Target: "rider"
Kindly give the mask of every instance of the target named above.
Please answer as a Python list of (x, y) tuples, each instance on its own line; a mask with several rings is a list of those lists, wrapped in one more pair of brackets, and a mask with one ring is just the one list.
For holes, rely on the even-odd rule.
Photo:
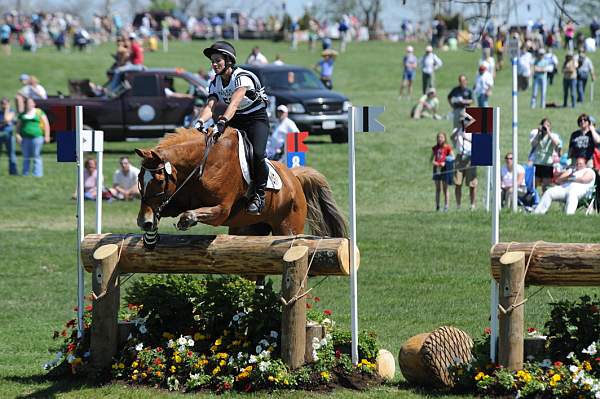
[(254, 194), (247, 205), (247, 212), (256, 215), (260, 214), (265, 205), (265, 191), (268, 175), (268, 167), (266, 161), (266, 145), (269, 134), (269, 123), (266, 108), (268, 100), (260, 81), (253, 73), (236, 66), (236, 52), (233, 46), (225, 41), (218, 41), (203, 51), (204, 55), (210, 59), (216, 75), (210, 84), (208, 102), (201, 112), (195, 127), (202, 131), (205, 122), (212, 117), (216, 103), (220, 100), (227, 104), (226, 112), (218, 118), (216, 123), (217, 133), (216, 137), (223, 133), (226, 125), (245, 131), (253, 145), (254, 154), (253, 163)]

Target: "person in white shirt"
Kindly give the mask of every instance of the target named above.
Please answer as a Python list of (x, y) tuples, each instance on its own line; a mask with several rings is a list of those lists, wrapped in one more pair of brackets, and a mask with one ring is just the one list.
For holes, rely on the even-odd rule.
[[(512, 152), (508, 152), (505, 157), (505, 165), (502, 166), (501, 171), (501, 191), (502, 205), (505, 207), (511, 207), (512, 203), (513, 181), (513, 156)], [(516, 165), (517, 173), (517, 180), (518, 194), (521, 195), (526, 193), (525, 179), (525, 170), (523, 166), (517, 163)]]
[(252, 65), (259, 65), (268, 64), (268, 60), (267, 59), (260, 51), (259, 47), (255, 46), (252, 50), (246, 61), (247, 64)]
[(285, 64), (280, 54), (277, 54), (275, 60), (273, 61), (273, 65), (278, 65), (280, 66)]
[(422, 91), (425, 95), (428, 89), (435, 86), (434, 81), (434, 72), (440, 68), (443, 64), (442, 60), (438, 56), (434, 54), (432, 46), (428, 45), (425, 49), (425, 55), (421, 59), (420, 63), (422, 71), (423, 83), (423, 89)]
[(553, 200), (565, 202), (565, 214), (570, 215), (575, 213), (579, 201), (594, 184), (595, 178), (595, 173), (591, 168), (587, 167), (587, 160), (583, 157), (579, 157), (576, 161), (574, 169), (570, 168), (564, 171), (556, 180), (560, 185), (549, 188), (543, 195), (539, 205), (535, 208), (534, 213), (539, 214), (545, 214), (551, 206)]
[(481, 64), (479, 67), (479, 73), (476, 79), (474, 88), (474, 92), (476, 96), (479, 107), (488, 107), (488, 101), (491, 94), (491, 90), (494, 85), (494, 79), (492, 75), (485, 64)]
[(140, 194), (138, 186), (138, 175), (140, 171), (139, 169), (131, 165), (128, 157), (120, 157), (120, 168), (115, 171), (113, 175), (113, 186), (110, 190), (113, 197), (122, 200), (131, 200), (135, 198), (139, 198)]
[(276, 111), (279, 122), (268, 140), (267, 147), (267, 155), (270, 160), (279, 160), (285, 157), (285, 141), (288, 133), (293, 132), (300, 132), (295, 122), (288, 117), (288, 108), (284, 105), (279, 105)]
[(518, 86), (519, 90), (523, 91), (528, 90), (530, 83), (531, 73), (533, 61), (533, 56), (531, 52), (527, 51), (523, 51), (522, 55), (519, 57), (518, 62), (517, 72), (518, 78)]

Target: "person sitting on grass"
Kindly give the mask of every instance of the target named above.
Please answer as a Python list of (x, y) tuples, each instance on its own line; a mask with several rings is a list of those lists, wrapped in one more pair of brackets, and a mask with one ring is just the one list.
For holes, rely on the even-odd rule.
[[(511, 207), (512, 203), (513, 183), (513, 168), (514, 162), (512, 152), (508, 152), (505, 157), (505, 165), (502, 166), (501, 171), (501, 202), (503, 207)], [(520, 196), (526, 193), (525, 178), (525, 169), (518, 163), (516, 164), (517, 174), (517, 179), (518, 195)]]
[(437, 96), (435, 88), (428, 88), (427, 93), (420, 98), (418, 103), (414, 106), (411, 112), (411, 117), (414, 119), (428, 118), (432, 118), (438, 120), (442, 119), (441, 115), (438, 114), (439, 106), (439, 100)]
[[(96, 160), (92, 158), (87, 158), (84, 163), (83, 184), (83, 191), (84, 200), (95, 200), (97, 196), (97, 169)], [(77, 199), (77, 191), (75, 191), (72, 196), (72, 199)]]
[(131, 200), (135, 198), (139, 198), (140, 194), (138, 184), (138, 175), (140, 171), (139, 169), (131, 165), (128, 157), (120, 157), (120, 168), (115, 171), (113, 175), (113, 186), (110, 190), (112, 197), (121, 200)]
[(549, 188), (543, 195), (539, 205), (535, 208), (534, 213), (539, 214), (545, 214), (551, 206), (553, 200), (565, 202), (565, 212), (568, 216), (574, 214), (577, 208), (579, 200), (584, 197), (588, 190), (593, 186), (595, 179), (595, 174), (593, 170), (587, 166), (587, 161), (585, 157), (578, 157), (575, 163), (575, 167), (567, 169), (555, 180), (560, 185)]
[(452, 147), (447, 142), (446, 133), (441, 131), (436, 135), (436, 145), (432, 147), (431, 161), (433, 166), (433, 176), (432, 178), (435, 184), (436, 194), (435, 198), (436, 206), (436, 210), (440, 212), (440, 192), (443, 187), (444, 193), (444, 212), (448, 212), (449, 202), (449, 191), (448, 187), (452, 182), (452, 172), (447, 167), (447, 161), (454, 157)]

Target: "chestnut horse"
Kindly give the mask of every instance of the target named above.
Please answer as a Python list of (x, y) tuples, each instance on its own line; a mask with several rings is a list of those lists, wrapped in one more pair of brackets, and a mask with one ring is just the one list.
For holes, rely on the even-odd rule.
[(159, 219), (163, 216), (180, 217), (176, 227), (182, 231), (200, 223), (216, 226), (229, 225), (229, 233), (239, 235), (293, 235), (303, 233), (306, 220), (312, 233), (319, 236), (346, 237), (346, 224), (333, 198), (331, 190), (325, 177), (312, 168), (304, 167), (289, 169), (279, 162), (272, 162), (282, 181), (282, 188), (278, 191), (266, 189), (265, 207), (260, 215), (250, 215), (245, 211), (246, 193), (248, 189), (241, 172), (238, 150), (238, 135), (235, 129), (227, 128), (217, 140), (213, 140), (212, 131), (203, 134), (194, 129), (181, 129), (164, 137), (155, 148), (134, 150), (142, 159), (141, 168), (138, 178), (142, 198), (137, 223), (146, 232), (157, 232)]

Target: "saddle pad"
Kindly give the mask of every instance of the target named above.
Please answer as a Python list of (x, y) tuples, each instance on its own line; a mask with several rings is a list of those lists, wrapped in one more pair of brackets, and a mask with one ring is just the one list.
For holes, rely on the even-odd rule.
[[(240, 166), (245, 181), (249, 186), (251, 183), (250, 172), (247, 161), (244, 146), (244, 142), (243, 138), (241, 134), (238, 129), (238, 141)], [(267, 185), (267, 189), (271, 189), (277, 191), (281, 189), (282, 185), (281, 179), (273, 165), (272, 165), (270, 160), (266, 160), (269, 170)]]

